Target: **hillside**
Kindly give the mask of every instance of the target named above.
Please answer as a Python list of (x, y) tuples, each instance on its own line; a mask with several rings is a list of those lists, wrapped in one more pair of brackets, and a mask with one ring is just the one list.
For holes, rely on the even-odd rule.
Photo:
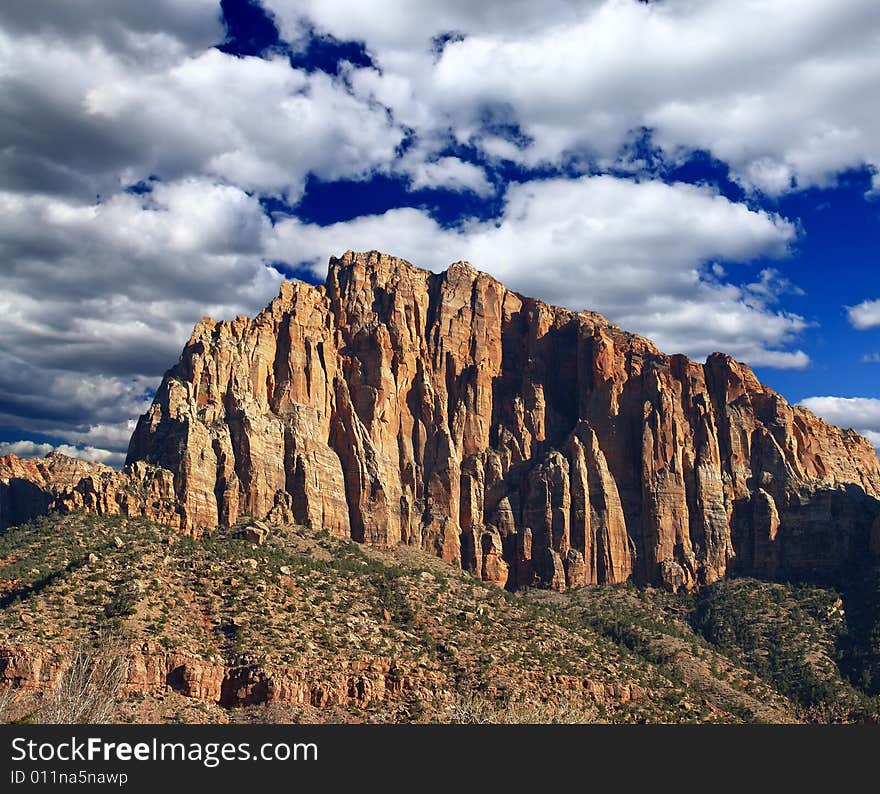
[[(565, 594), (542, 590), (512, 593), (490, 586), (426, 553), (406, 546), (382, 551), (298, 526), (239, 525), (196, 541), (147, 520), (76, 514), (44, 517), (0, 535), (0, 682), (14, 686), (5, 719), (45, 720), (52, 702), (45, 685), (70, 675), (64, 669), (85, 653), (98, 668), (112, 655), (124, 668), (107, 720), (221, 722), (232, 721), (503, 721), (620, 722), (856, 720), (877, 717), (878, 703), (848, 683), (839, 666), (849, 636), (842, 603), (836, 591), (742, 580), (723, 582), (690, 596), (624, 585), (586, 587)], [(859, 644), (862, 662), (871, 655)]]

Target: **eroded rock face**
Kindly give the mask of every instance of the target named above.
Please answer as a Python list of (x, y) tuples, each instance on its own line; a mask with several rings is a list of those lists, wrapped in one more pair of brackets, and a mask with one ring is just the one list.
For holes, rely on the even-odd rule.
[[(216, 703), (226, 708), (276, 702), (323, 707), (335, 705), (360, 705), (391, 700), (413, 693), (428, 698), (447, 683), (436, 673), (427, 672), (415, 665), (402, 664), (390, 659), (376, 659), (344, 662), (337, 670), (320, 672), (293, 667), (250, 665), (227, 666), (219, 661), (208, 661), (190, 653), (169, 651), (156, 643), (148, 642), (126, 650), (122, 690), (141, 693), (163, 691), (168, 687), (187, 697)], [(43, 690), (55, 688), (64, 670), (70, 663), (69, 654), (26, 646), (0, 647), (0, 689)]]
[(21, 459), (15, 453), (0, 457), (0, 530), (25, 522), (37, 516), (45, 514), (57, 496), (72, 489), (85, 477), (113, 474), (113, 470), (99, 463), (80, 460), (55, 452), (43, 458)]
[[(169, 651), (157, 643), (145, 642), (125, 649), (121, 693), (166, 693), (169, 688), (186, 697), (231, 708), (261, 704), (284, 703), (318, 708), (339, 707), (363, 707), (416, 698), (424, 702), (448, 700), (456, 685), (453, 677), (409, 661), (378, 657), (354, 660), (342, 660), (332, 669), (262, 663), (227, 665), (218, 659), (206, 660), (188, 652)], [(647, 692), (636, 682), (595, 680), (578, 676), (529, 670), (517, 682), (517, 689), (535, 703), (542, 697), (553, 703), (554, 697), (610, 707), (643, 699)], [(49, 651), (39, 646), (0, 646), (0, 692), (11, 689), (27, 692), (43, 692), (56, 688), (65, 669), (69, 666), (71, 651), (63, 648)], [(490, 697), (496, 695), (499, 689), (490, 684), (486, 690)]]
[(200, 323), (131, 440), (129, 463), (145, 461), (172, 471), (184, 528), (194, 532), (235, 521), (240, 515), (286, 517), (373, 545), (416, 544), (495, 583), (516, 587), (536, 582), (557, 588), (630, 579), (684, 588), (715, 580), (731, 569), (767, 574), (825, 572), (868, 550), (871, 526), (879, 510), (880, 468), (873, 447), (855, 433), (832, 428), (760, 384), (748, 368), (719, 353), (702, 365), (680, 356), (665, 356), (650, 341), (624, 332), (593, 312), (575, 313), (522, 297), (464, 262), (434, 275), (398, 259), (374, 252), (332, 259), (325, 287), (286, 282), (277, 298), (255, 319)]
[[(519, 295), (464, 262), (436, 275), (381, 253), (349, 254), (331, 261), (326, 286), (284, 283), (278, 297), (254, 319), (240, 317), (228, 323), (202, 319), (131, 438), (126, 472), (78, 485), (66, 503), (100, 511), (151, 515), (194, 535), (248, 517), (322, 526), (334, 535), (380, 546), (415, 544), (498, 585), (517, 587), (539, 584), (559, 589), (628, 579), (685, 589), (716, 580), (732, 570), (761, 575), (825, 575), (871, 551), (871, 529), (880, 514), (880, 464), (871, 445), (856, 433), (832, 427), (760, 384), (748, 367), (716, 353), (703, 364), (661, 353), (649, 340), (624, 332), (596, 313), (567, 311)], [(134, 478), (146, 498), (125, 497)]]
[(80, 510), (101, 515), (144, 516), (181, 531), (189, 531), (190, 524), (185, 520), (185, 512), (177, 502), (174, 473), (139, 460), (127, 466), (120, 473), (103, 464), (75, 459), (55, 451), (45, 458), (23, 459), (11, 454), (0, 458), (0, 530), (25, 522), (50, 510), (56, 510), (64, 513)]

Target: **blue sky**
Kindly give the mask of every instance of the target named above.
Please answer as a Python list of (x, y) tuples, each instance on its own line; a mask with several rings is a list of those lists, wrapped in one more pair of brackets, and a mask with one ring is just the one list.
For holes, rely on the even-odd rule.
[(718, 0), (566, 0), (427, 3), (420, 0), (160, 0), (149, 7), (96, 0), (65, 4), (38, 0), (0, 8), (0, 452), (43, 454), (53, 447), (119, 464), (134, 420), (201, 315), (253, 314), (275, 294), (282, 276), (322, 281), (328, 257), (350, 248), (386, 250), (436, 271), (464, 258), (523, 292), (575, 308), (597, 309), (627, 329), (652, 337), (663, 350), (701, 357), (720, 349), (752, 364), (762, 381), (836, 423), (857, 427), (880, 445), (880, 287), (876, 274), (880, 219), (880, 8), (873, 0), (758, 0), (740, 5)]

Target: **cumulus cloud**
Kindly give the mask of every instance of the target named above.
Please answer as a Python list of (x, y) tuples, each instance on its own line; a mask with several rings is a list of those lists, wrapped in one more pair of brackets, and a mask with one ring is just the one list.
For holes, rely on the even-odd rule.
[(75, 3), (58, 3), (53, 0), (29, 0), (25, 2), (4, 3), (0, 9), (0, 26), (18, 36), (40, 34), (79, 42), (97, 39), (117, 49), (137, 48), (138, 36), (149, 35), (173, 38), (193, 50), (210, 46), (221, 36), (222, 28), (217, 0), (152, 0), (150, 4), (132, 3), (120, 3), (115, 0), (79, 0)]
[(66, 444), (56, 445), (45, 443), (38, 443), (28, 440), (21, 440), (13, 442), (0, 442), (0, 456), (14, 454), (22, 458), (44, 457), (53, 452), (58, 452), (67, 456), (83, 460), (100, 462), (110, 466), (118, 468), (124, 463), (125, 455), (121, 453), (115, 453), (108, 450), (88, 446), (78, 447)]
[(880, 300), (867, 300), (855, 306), (847, 307), (847, 314), (849, 321), (854, 328), (861, 330), (866, 330), (880, 326)]
[(744, 262), (758, 256), (783, 256), (796, 233), (792, 225), (780, 217), (734, 203), (707, 188), (654, 181), (637, 182), (606, 176), (552, 179), (510, 186), (501, 219), (483, 222), (472, 221), (454, 229), (442, 228), (424, 211), (406, 208), (322, 227), (292, 219), (278, 220), (269, 248), (277, 259), (297, 256), (322, 276), (327, 254), (344, 250), (378, 248), (398, 254), (437, 271), (464, 257), (519, 291), (579, 310), (586, 308), (600, 311), (627, 328), (648, 335), (669, 351), (701, 356), (722, 349), (756, 364), (796, 368), (809, 363), (804, 351), (788, 349), (807, 322), (801, 317), (772, 307), (779, 294), (794, 288), (773, 269), (763, 271), (756, 282), (742, 287), (724, 282), (703, 264), (716, 259)]
[(549, 20), (561, 23), (574, 23), (587, 11), (601, 5), (601, 0), (548, 0), (539, 5), (529, 0), (448, 0), (442, 3), (433, 3), (426, 0), (383, 0), (370, 4), (347, 0), (263, 0), (262, 5), (271, 11), (284, 37), (293, 42), (304, 39), (311, 24), (344, 40), (362, 40), (379, 53), (412, 50), (427, 50), (435, 53), (439, 44), (436, 37), (446, 34), (450, 42), (467, 34), (496, 32), (500, 35), (513, 36), (546, 28)]
[[(366, 4), (345, 0), (263, 0), (290, 39), (302, 37), (305, 23), (341, 38), (363, 40), (383, 71), (360, 70), (353, 81), (356, 88), (390, 107), (397, 118), (427, 137), (442, 140), (449, 130), (460, 140), (484, 146), (486, 152), (531, 165), (574, 158), (614, 158), (636, 129), (650, 128), (656, 142), (670, 158), (702, 148), (730, 165), (736, 178), (748, 187), (776, 195), (797, 187), (829, 184), (842, 169), (880, 163), (880, 104), (873, 100), (880, 71), (880, 8), (874, 0), (818, 0), (805, 4), (792, 0), (739, 4), (718, 0), (670, 0), (648, 4), (622, 0), (540, 3), (442, 3), (389, 0)], [(516, 145), (494, 130), (499, 123), (518, 126), (524, 144)]]
[(800, 404), (832, 424), (847, 428), (853, 428), (870, 440), (880, 453), (880, 399), (872, 398), (847, 398), (832, 396), (820, 396), (803, 399)]
[(800, 403), (827, 421), (839, 426), (857, 428), (861, 427), (880, 430), (880, 399), (868, 398), (847, 398), (830, 396), (805, 398)]
[(0, 425), (53, 438), (59, 438), (79, 447), (103, 449), (123, 457), (133, 426), (132, 418), (145, 411), (156, 382), (155, 376), (124, 377), (111, 374), (95, 376), (77, 372), (73, 360), (70, 370), (48, 370), (34, 366), (24, 359), (3, 353), (0, 357)]
[(128, 31), (138, 42), (135, 55), (115, 49), (99, 38), (84, 43), (66, 40), (51, 31), (14, 33), (0, 28), (0, 177), (4, 185), (24, 191), (65, 192), (87, 199), (145, 179), (153, 173), (170, 180), (196, 175), (230, 182), (245, 189), (286, 196), (297, 201), (308, 173), (328, 180), (363, 177), (393, 160), (404, 133), (381, 106), (354, 96), (341, 78), (292, 68), (285, 56), (240, 58), (211, 48), (194, 54), (177, 38)]
[[(44, 347), (33, 352), (42, 366), (53, 366), (75, 357), (79, 368), (95, 372), (132, 366), (126, 372), (144, 372), (142, 353), (130, 351), (136, 340), (152, 333), (165, 340), (177, 339), (198, 312), (210, 307), (222, 314), (256, 307), (276, 288), (281, 276), (264, 267), (261, 257), (265, 236), (271, 228), (256, 199), (237, 188), (191, 178), (177, 183), (160, 183), (147, 196), (119, 193), (104, 202), (89, 204), (44, 196), (0, 192), (0, 254), (6, 264), (0, 275), (0, 325), (12, 350), (22, 333), (29, 337), (39, 334)], [(118, 339), (118, 349), (108, 354), (107, 339)]]
[(444, 157), (434, 160), (424, 160), (406, 157), (395, 169), (410, 176), (411, 185), (414, 189), (429, 188), (440, 188), (456, 191), (471, 191), (480, 196), (488, 196), (494, 192), (494, 188), (487, 178), (484, 169), (455, 157)]
[(120, 453), (126, 448), (131, 418), (143, 412), (162, 372), (174, 363), (195, 322), (206, 313), (222, 318), (258, 311), (276, 291), (282, 276), (265, 264), (262, 254), (272, 230), (256, 199), (239, 189), (202, 178), (157, 184), (149, 194), (118, 193), (103, 202), (90, 204), (38, 194), (0, 193), (0, 340), (0, 424)]

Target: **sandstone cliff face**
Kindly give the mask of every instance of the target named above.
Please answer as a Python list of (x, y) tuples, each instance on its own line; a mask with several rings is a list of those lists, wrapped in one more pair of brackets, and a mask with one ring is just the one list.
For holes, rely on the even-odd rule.
[(113, 474), (113, 470), (99, 463), (79, 460), (54, 451), (45, 458), (23, 459), (14, 454), (0, 457), (0, 530), (29, 520), (45, 513), (58, 495), (70, 491), (85, 477)]
[(79, 509), (100, 515), (145, 516), (186, 532), (188, 524), (176, 499), (174, 473), (139, 461), (126, 467), (121, 473), (103, 464), (75, 459), (55, 451), (44, 458), (22, 459), (12, 454), (0, 458), (0, 531), (54, 510), (66, 513)]
[(240, 317), (231, 322), (201, 321), (131, 438), (127, 468), (152, 495), (152, 508), (81, 483), (69, 504), (112, 513), (166, 511), (160, 518), (192, 534), (235, 522), (244, 515), (321, 526), (334, 535), (382, 546), (403, 543), (421, 546), (491, 582), (510, 587), (543, 584), (560, 590), (582, 584), (634, 580), (679, 588), (712, 582), (732, 570), (760, 575), (826, 575), (870, 552), (871, 527), (880, 513), (880, 464), (871, 445), (854, 432), (831, 427), (759, 383), (749, 368), (717, 353), (704, 364), (660, 353), (649, 340), (626, 333), (593, 312), (575, 313), (520, 296), (464, 262), (435, 275), (393, 257), (373, 252), (332, 259), (325, 287), (285, 282), (278, 297), (254, 319)]
[[(161, 692), (167, 687), (187, 697), (216, 703), (226, 708), (276, 702), (322, 707), (349, 704), (364, 705), (415, 693), (427, 698), (446, 683), (439, 675), (426, 673), (414, 665), (401, 665), (390, 659), (351, 661), (337, 669), (320, 674), (291, 667), (264, 666), (253, 664), (226, 666), (220, 662), (207, 661), (192, 654), (170, 651), (151, 641), (126, 650), (122, 690), (139, 693)], [(57, 687), (64, 668), (70, 664), (70, 652), (48, 651), (38, 647), (0, 647), (0, 689), (45, 690)], [(603, 686), (588, 682), (597, 701), (606, 694)], [(609, 691), (606, 698), (611, 699), (615, 693)]]
[(749, 368), (717, 353), (702, 364), (660, 353), (649, 340), (626, 333), (593, 312), (575, 313), (522, 297), (464, 262), (436, 275), (375, 251), (332, 260), (325, 287), (285, 282), (278, 297), (256, 317), (218, 323), (206, 318), (197, 325), (176, 367), (166, 374), (151, 408), (138, 423), (123, 472), (57, 455), (34, 461), (0, 458), (0, 530), (53, 508), (149, 517), (193, 535), (249, 516), (324, 528), (333, 535), (379, 546), (418, 545), (494, 584), (513, 588), (540, 584), (560, 590), (588, 583), (635, 581), (688, 589), (734, 571), (762, 576), (824, 576), (880, 551), (880, 466), (871, 444), (853, 432), (831, 427), (759, 383)]

